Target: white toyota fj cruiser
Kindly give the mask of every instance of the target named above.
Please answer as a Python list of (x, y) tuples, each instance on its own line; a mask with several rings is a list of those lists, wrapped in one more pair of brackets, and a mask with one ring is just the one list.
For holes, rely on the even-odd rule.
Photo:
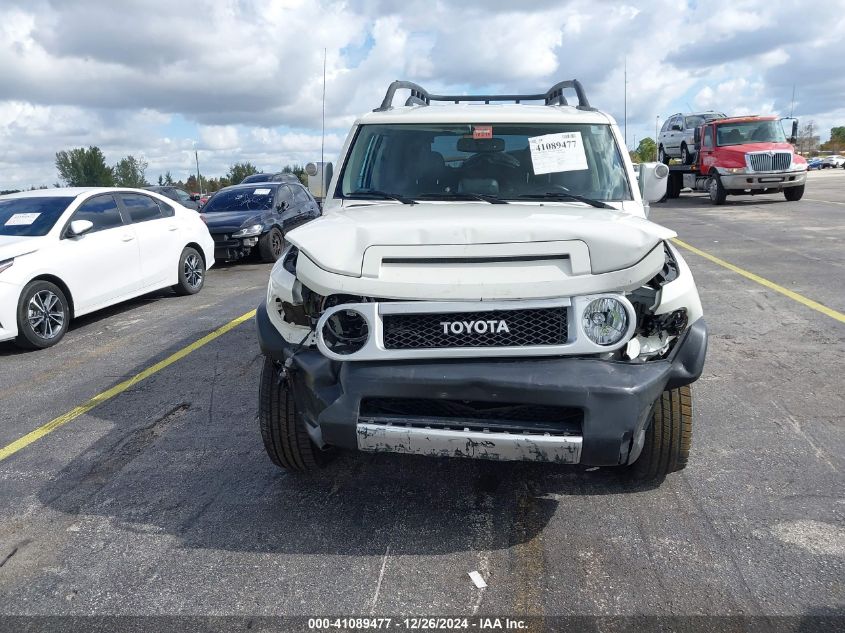
[[(691, 384), (701, 375), (708, 340), (700, 300), (689, 268), (669, 239), (676, 234), (647, 220), (648, 203), (664, 196), (668, 169), (659, 163), (643, 165), (638, 183), (615, 120), (590, 106), (578, 80), (562, 82), (540, 95), (435, 96), (414, 83), (393, 82), (381, 106), (356, 121), (342, 150), (340, 167), (332, 177), (321, 217), (287, 234), (288, 248), (272, 270), (266, 300), (256, 313), (259, 341), (266, 358), (260, 383), (260, 427), (270, 459), (283, 468), (305, 470), (320, 466), (332, 447), (417, 454), (625, 467), (633, 477), (658, 481), (687, 464), (692, 424)], [(411, 90), (404, 107), (392, 107), (396, 90)], [(575, 91), (579, 105), (569, 106), (563, 91)]]

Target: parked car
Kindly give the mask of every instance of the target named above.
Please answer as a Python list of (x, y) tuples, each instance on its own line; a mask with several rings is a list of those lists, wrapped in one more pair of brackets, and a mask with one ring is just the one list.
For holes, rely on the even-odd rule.
[(295, 174), (282, 172), (276, 173), (259, 173), (248, 176), (243, 179), (240, 184), (246, 184), (260, 182), (276, 182), (301, 183), (300, 179)]
[(671, 158), (679, 158), (683, 164), (692, 164), (696, 156), (694, 137), (694, 131), (704, 123), (711, 120), (725, 118), (726, 114), (718, 112), (709, 111), (703, 112), (686, 114), (678, 113), (671, 116), (665, 121), (658, 137), (658, 161), (668, 164)]
[(839, 168), (845, 166), (845, 156), (836, 154), (822, 158), (821, 168)]
[(816, 157), (807, 159), (808, 170), (818, 170), (822, 168), (823, 159), (819, 157)]
[[(333, 447), (365, 451), (619, 467), (631, 477), (656, 482), (687, 464), (693, 423), (691, 385), (701, 374), (708, 340), (700, 299), (690, 270), (671, 240), (675, 232), (646, 220), (647, 204), (663, 197), (670, 168), (660, 163), (642, 163), (637, 181), (613, 117), (592, 107), (578, 81), (560, 82), (542, 95), (437, 96), (410, 82), (392, 83), (380, 107), (355, 120), (324, 202), (325, 215), (286, 234), (290, 246), (272, 270), (265, 299), (256, 312), (258, 340), (265, 357), (259, 388), (259, 425), (267, 453), (275, 465), (292, 470), (315, 469), (327, 460)], [(435, 101), (516, 101), (493, 106), (427, 105)], [(397, 90), (410, 90), (409, 108), (392, 104)], [(563, 92), (575, 91), (579, 105), (568, 105)]]
[(198, 210), (200, 205), (199, 202), (200, 198), (199, 194), (190, 194), (179, 187), (164, 185), (162, 186), (152, 186), (144, 187), (144, 189), (155, 192), (176, 201), (184, 207), (190, 209)]
[(168, 287), (183, 295), (198, 293), (204, 284), (206, 270), (214, 264), (214, 242), (198, 214), (154, 192), (116, 188), (61, 188), (23, 192), (0, 197), (0, 341), (13, 339), (24, 348), (45, 348), (56, 344), (66, 333), (71, 319), (155, 290)]
[(314, 198), (302, 185), (273, 182), (263, 182), (236, 185), (221, 189), (202, 207), (201, 214), (215, 242), (215, 255), (217, 259), (233, 261), (248, 256), (255, 248), (264, 262), (275, 262), (282, 254), (285, 232), (320, 215), (320, 210)]

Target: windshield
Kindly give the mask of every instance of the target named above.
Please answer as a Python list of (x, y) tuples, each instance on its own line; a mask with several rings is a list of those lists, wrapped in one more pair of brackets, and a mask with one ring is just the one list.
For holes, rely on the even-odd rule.
[(26, 198), (0, 199), (0, 235), (11, 236), (42, 236), (48, 233), (62, 214), (74, 199), (73, 197), (28, 197)]
[(389, 194), (406, 199), (453, 199), (472, 196), (488, 196), (508, 200), (534, 198), (549, 193), (575, 195), (600, 201), (631, 200), (631, 192), (619, 150), (608, 124), (421, 124), (363, 125), (359, 128), (339, 180), (337, 195), (350, 198), (371, 198), (373, 194)]
[(218, 191), (206, 204), (202, 209), (203, 213), (220, 212), (255, 211), (272, 209), (275, 188), (268, 186), (257, 186)]
[(779, 121), (773, 120), (753, 121), (719, 124), (716, 128), (717, 145), (721, 146), (754, 143), (786, 142), (785, 135)]

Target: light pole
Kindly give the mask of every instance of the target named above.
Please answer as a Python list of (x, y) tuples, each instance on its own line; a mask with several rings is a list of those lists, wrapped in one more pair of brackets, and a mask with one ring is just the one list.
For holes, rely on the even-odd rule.
[(195, 154), (197, 173), (197, 183), (199, 190), (199, 194), (201, 195), (203, 194), (202, 187), (200, 172), (199, 167), (198, 156), (198, 152), (195, 148)]
[(655, 155), (654, 160), (657, 161), (658, 159), (658, 147), (659, 121), (660, 117), (659, 114), (656, 116), (655, 133), (654, 141), (655, 147)]

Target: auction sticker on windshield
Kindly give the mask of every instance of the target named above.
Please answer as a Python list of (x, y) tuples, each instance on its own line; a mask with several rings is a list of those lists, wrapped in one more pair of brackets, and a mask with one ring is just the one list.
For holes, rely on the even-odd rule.
[(588, 169), (581, 133), (577, 131), (551, 134), (528, 138), (531, 157), (535, 175), (568, 171), (584, 170)]
[(5, 226), (28, 226), (34, 223), (41, 214), (39, 213), (15, 213), (5, 222)]
[(266, 195), (270, 194), (271, 190), (270, 188), (257, 188), (259, 189), (255, 189), (253, 195)]

